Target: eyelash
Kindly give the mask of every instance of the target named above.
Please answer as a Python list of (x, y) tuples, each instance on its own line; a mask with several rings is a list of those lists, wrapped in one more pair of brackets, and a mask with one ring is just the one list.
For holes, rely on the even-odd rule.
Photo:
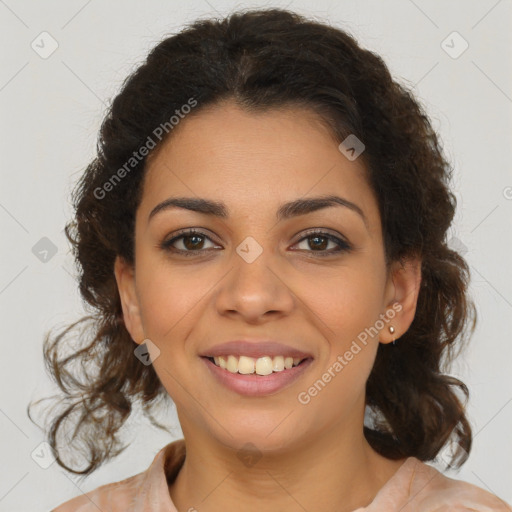
[[(303, 237), (294, 244), (295, 245), (309, 238), (320, 235), (328, 240), (338, 244), (339, 248), (335, 250), (325, 251), (316, 251), (310, 250), (305, 252), (310, 252), (315, 253), (315, 256), (322, 257), (326, 257), (334, 254), (338, 254), (344, 252), (348, 252), (353, 249), (350, 244), (343, 240), (329, 233), (324, 232), (318, 229), (311, 230), (308, 230)], [(183, 238), (196, 235), (207, 239), (213, 242), (213, 240), (204, 233), (193, 228), (191, 228), (178, 232), (178, 235), (168, 240), (164, 241), (160, 244), (160, 248), (168, 252), (181, 254), (185, 256), (194, 256), (209, 249), (190, 250), (186, 251), (172, 247), (175, 242)]]

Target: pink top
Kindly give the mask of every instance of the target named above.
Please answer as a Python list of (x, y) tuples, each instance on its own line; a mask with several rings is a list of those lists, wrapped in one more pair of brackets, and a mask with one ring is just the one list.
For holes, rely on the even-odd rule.
[[(449, 478), (434, 468), (413, 457), (409, 457), (381, 489), (377, 494), (371, 504), (354, 512), (491, 512), (512, 512), (512, 508), (503, 501), (480, 487), (461, 481)], [(185, 459), (185, 443), (183, 438), (165, 446), (157, 453), (148, 469), (138, 474), (121, 481), (101, 486), (94, 490), (76, 497), (62, 504), (50, 512), (137, 512), (178, 512), (170, 497), (168, 486), (174, 481)]]

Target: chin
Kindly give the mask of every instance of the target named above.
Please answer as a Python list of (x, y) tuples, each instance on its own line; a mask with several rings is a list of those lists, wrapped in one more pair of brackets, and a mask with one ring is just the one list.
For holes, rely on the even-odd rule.
[(294, 421), (286, 420), (286, 415), (281, 412), (273, 416), (268, 415), (264, 421), (258, 416), (261, 416), (256, 410), (253, 415), (249, 414), (242, 419), (233, 416), (233, 421), (228, 422), (228, 416), (224, 416), (225, 420), (222, 424), (223, 428), (216, 424), (215, 427), (215, 435), (222, 444), (231, 448), (237, 451), (255, 451), (260, 453), (277, 454), (281, 452), (286, 452), (298, 443), (302, 444), (302, 437), (295, 418)]

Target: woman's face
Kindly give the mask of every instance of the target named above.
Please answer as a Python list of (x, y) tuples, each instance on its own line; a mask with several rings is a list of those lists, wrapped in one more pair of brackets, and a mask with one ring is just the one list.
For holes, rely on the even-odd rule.
[[(374, 361), (379, 342), (388, 343), (406, 331), (414, 316), (419, 280), (419, 263), (402, 269), (394, 265), (387, 274), (377, 200), (365, 179), (361, 159), (349, 160), (311, 112), (296, 110), (275, 110), (262, 114), (248, 114), (230, 102), (181, 121), (172, 138), (148, 158), (143, 197), (136, 216), (135, 243), (135, 273), (118, 258), (116, 262), (116, 276), (121, 295), (126, 326), (139, 345), (147, 338), (156, 373), (176, 405), (184, 436), (211, 436), (236, 449), (250, 442), (262, 450), (278, 450), (334, 430), (362, 429), (366, 382)], [(279, 351), (283, 356), (295, 349), (310, 358), (296, 369), (276, 371), (267, 376), (234, 374), (206, 359), (217, 345), (236, 340), (247, 341), (253, 349), (262, 341), (280, 342), (289, 348), (275, 350), (270, 364), (280, 366)], [(151, 216), (154, 208), (173, 197), (222, 203), (224, 216), (177, 207), (161, 208)], [(323, 196), (338, 196), (342, 201), (323, 208), (282, 208), (284, 204)], [(243, 359), (249, 366), (253, 360), (264, 374), (270, 360)], [(188, 227), (201, 233), (182, 237), (164, 246)], [(250, 349), (234, 348), (226, 352), (238, 357)], [(229, 377), (229, 386), (222, 377)]]

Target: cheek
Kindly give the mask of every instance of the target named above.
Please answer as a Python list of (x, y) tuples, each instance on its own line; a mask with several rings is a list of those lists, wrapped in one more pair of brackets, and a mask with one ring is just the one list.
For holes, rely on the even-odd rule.
[[(194, 371), (194, 364), (204, 364), (200, 361), (194, 362), (192, 357), (194, 350), (191, 340), (194, 329), (200, 320), (208, 294), (215, 281), (211, 283), (211, 278), (190, 270), (171, 266), (167, 263), (154, 262), (140, 272), (139, 297), (141, 306), (142, 318), (146, 336), (158, 346), (158, 356), (152, 360), (155, 371), (172, 400), (186, 410), (194, 410), (190, 403), (190, 396), (185, 390), (197, 386), (201, 389), (201, 384), (194, 375), (200, 373)], [(195, 419), (201, 420), (200, 415)]]
[(341, 419), (361, 403), (361, 398), (365, 392), (366, 383), (374, 363), (377, 350), (379, 333), (375, 326), (381, 312), (382, 280), (371, 271), (357, 272), (353, 269), (345, 269), (326, 281), (328, 285), (319, 286), (308, 305), (319, 316), (315, 323), (326, 339), (320, 358), (318, 368), (311, 381), (306, 384), (298, 401), (302, 404), (308, 404), (315, 417), (324, 419), (333, 416)]
[(344, 270), (328, 280), (328, 285), (320, 287), (317, 294), (318, 301), (314, 307), (322, 321), (316, 324), (328, 341), (329, 351), (322, 360), (316, 377), (320, 380), (317, 387), (322, 390), (322, 398), (317, 402), (334, 401), (340, 409), (350, 409), (364, 391), (366, 382), (373, 366), (378, 346), (379, 334), (376, 324), (382, 307), (382, 277), (369, 264), (358, 271), (354, 268)]
[(193, 322), (197, 322), (197, 314), (200, 314), (208, 297), (208, 292), (215, 283), (211, 275), (192, 271), (192, 265), (188, 269), (181, 267), (172, 267), (169, 263), (155, 262), (145, 265), (141, 262), (142, 269), (138, 277), (138, 288), (142, 319), (147, 337), (154, 340), (164, 351), (172, 343), (174, 348), (179, 340), (185, 340)]
[(310, 301), (314, 301), (316, 311), (328, 328), (324, 331), (329, 334), (329, 339), (334, 338), (339, 349), (343, 348), (350, 341), (366, 330), (375, 325), (382, 307), (382, 279), (374, 274), (367, 266), (368, 270), (362, 269), (346, 268), (336, 274), (332, 273), (327, 280), (316, 288), (316, 293), (310, 296)]

